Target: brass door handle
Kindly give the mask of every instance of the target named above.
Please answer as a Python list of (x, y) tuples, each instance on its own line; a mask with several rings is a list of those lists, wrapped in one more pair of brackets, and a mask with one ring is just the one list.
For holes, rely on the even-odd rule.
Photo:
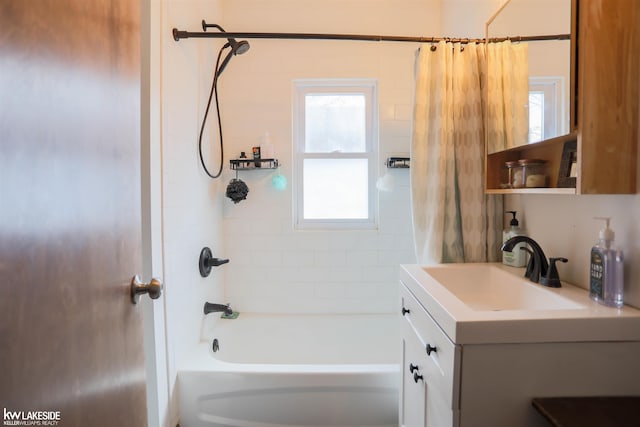
[(142, 283), (138, 275), (135, 275), (131, 281), (130, 290), (131, 300), (133, 304), (137, 304), (139, 300), (140, 295), (144, 294), (148, 294), (151, 299), (157, 299), (161, 296), (162, 290), (162, 283), (158, 280), (153, 277), (148, 284)]

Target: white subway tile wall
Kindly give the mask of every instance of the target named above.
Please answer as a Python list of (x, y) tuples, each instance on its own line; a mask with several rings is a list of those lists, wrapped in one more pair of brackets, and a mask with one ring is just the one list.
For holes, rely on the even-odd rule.
[[(391, 170), (395, 184), (394, 192), (379, 193), (379, 226), (378, 230), (294, 231), (292, 211), (292, 187), (297, 185), (292, 176), (292, 83), (294, 79), (327, 78), (378, 78), (380, 95), (379, 176), (385, 173), (384, 160), (391, 155), (409, 156), (411, 129), (414, 61), (417, 44), (273, 40), (250, 40), (251, 48), (246, 54), (233, 59), (219, 80), (226, 156), (238, 157), (241, 151), (250, 152), (267, 130), (288, 181), (287, 190), (280, 192), (271, 187), (272, 171), (241, 171), (238, 175), (250, 188), (247, 200), (235, 204), (226, 198), (222, 203), (222, 230), (223, 252), (232, 261), (223, 267), (225, 296), (240, 311), (303, 313), (366, 313), (393, 312), (397, 307), (398, 264), (415, 262), (412, 237), (408, 170)], [(315, 2), (237, 0), (224, 2), (224, 27), (229, 31), (378, 33), (417, 35), (439, 31), (440, 2), (435, 0), (403, 1), (403, 8), (380, 1), (368, 2), (365, 14), (359, 1), (333, 3)], [(226, 170), (224, 177), (225, 184), (236, 175)], [(395, 15), (392, 23), (388, 18), (390, 13)]]

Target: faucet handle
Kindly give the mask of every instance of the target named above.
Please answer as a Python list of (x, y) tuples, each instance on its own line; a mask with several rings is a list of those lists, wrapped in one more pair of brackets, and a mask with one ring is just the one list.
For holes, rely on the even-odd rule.
[(546, 276), (541, 278), (540, 283), (543, 285), (550, 287), (561, 287), (561, 283), (556, 266), (556, 261), (560, 261), (564, 263), (568, 262), (568, 258), (559, 257), (555, 258), (549, 258), (549, 268)]

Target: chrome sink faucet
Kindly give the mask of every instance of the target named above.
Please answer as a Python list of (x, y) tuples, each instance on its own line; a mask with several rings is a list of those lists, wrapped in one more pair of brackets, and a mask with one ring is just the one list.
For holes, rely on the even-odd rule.
[(561, 285), (556, 266), (556, 261), (567, 262), (567, 258), (549, 258), (550, 264), (547, 260), (545, 253), (536, 241), (527, 236), (515, 236), (504, 243), (501, 250), (511, 252), (518, 243), (525, 243), (532, 249), (521, 248), (531, 254), (525, 274), (526, 278), (535, 283), (539, 283), (545, 286), (554, 287), (560, 287)]

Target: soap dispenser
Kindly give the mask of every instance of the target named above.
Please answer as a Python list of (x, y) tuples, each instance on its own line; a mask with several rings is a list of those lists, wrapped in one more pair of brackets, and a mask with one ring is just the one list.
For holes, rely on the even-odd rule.
[[(524, 242), (516, 244), (512, 252), (502, 251), (503, 260), (503, 264), (515, 267), (524, 267), (526, 263), (527, 254), (525, 250), (526, 246)], [(516, 217), (517, 211), (506, 211), (505, 213), (513, 214), (512, 217), (509, 228), (505, 228), (503, 231), (503, 244), (508, 240), (513, 237), (521, 235), (524, 235), (519, 227), (519, 223)]]
[(615, 232), (609, 227), (610, 223), (610, 217), (596, 217), (596, 219), (605, 221), (605, 227), (599, 231), (599, 239), (595, 246), (592, 246), (590, 260), (590, 296), (593, 300), (605, 305), (619, 308), (623, 306), (623, 296), (624, 274), (623, 267), (624, 261), (623, 252), (612, 245), (615, 238)]
[(275, 152), (273, 144), (272, 144), (269, 132), (267, 131), (264, 135), (263, 140), (260, 147), (261, 151), (261, 157), (264, 159), (274, 159), (275, 157)]

